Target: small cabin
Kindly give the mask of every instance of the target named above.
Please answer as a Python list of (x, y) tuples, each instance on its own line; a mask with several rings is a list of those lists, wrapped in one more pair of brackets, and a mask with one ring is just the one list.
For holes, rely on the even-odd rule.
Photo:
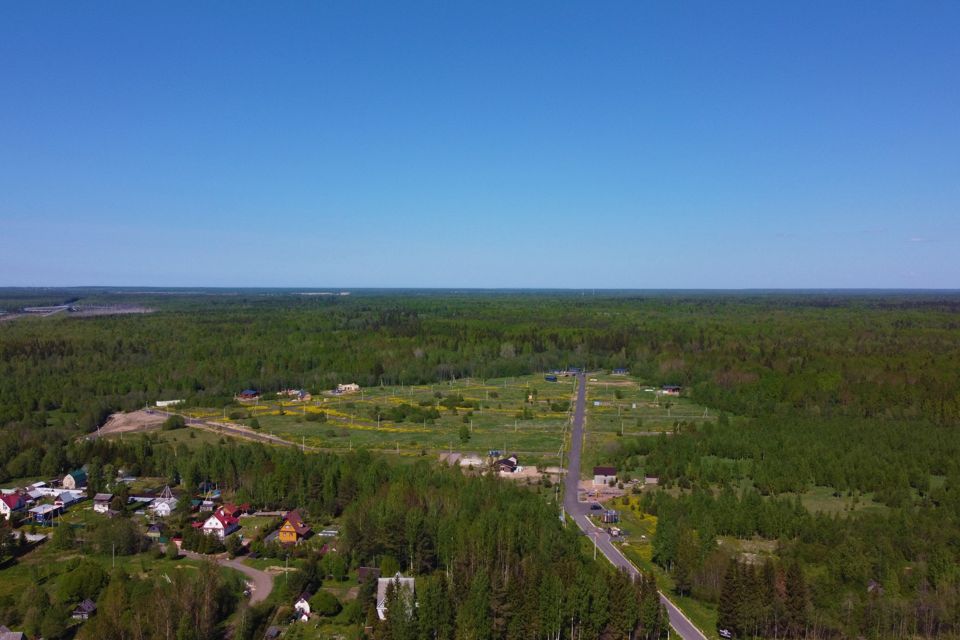
[(593, 468), (593, 486), (603, 486), (608, 485), (611, 481), (615, 482), (617, 479), (617, 475), (616, 468), (611, 466), (597, 466)]
[(98, 493), (94, 496), (93, 503), (94, 501), (93, 508), (94, 512), (105, 514), (110, 508), (110, 504), (113, 499), (113, 494), (107, 493)]

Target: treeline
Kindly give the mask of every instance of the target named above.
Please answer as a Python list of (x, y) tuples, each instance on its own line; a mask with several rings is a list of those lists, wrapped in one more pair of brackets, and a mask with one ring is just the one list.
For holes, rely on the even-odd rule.
[(162, 398), (184, 398), (202, 404), (225, 404), (243, 387), (273, 390), (291, 386), (325, 389), (348, 380), (366, 385), (422, 383), (467, 376), (482, 378), (522, 374), (571, 365), (591, 367), (626, 367), (649, 383), (682, 383), (704, 404), (745, 415), (791, 414), (856, 416), (874, 418), (924, 418), (944, 425), (960, 416), (960, 342), (956, 341), (960, 296), (834, 297), (807, 295), (783, 296), (615, 296), (583, 298), (571, 295), (453, 295), (359, 296), (328, 298), (295, 296), (183, 298), (169, 296), (156, 304), (162, 310), (152, 315), (90, 318), (28, 318), (0, 324), (0, 424), (36, 427), (50, 423), (89, 431), (112, 409), (132, 409)]
[(723, 417), (716, 422), (682, 423), (679, 429), (683, 437), (647, 437), (623, 440), (612, 454), (625, 469), (642, 466), (645, 473), (686, 488), (696, 484), (729, 484), (747, 479), (764, 495), (806, 491), (814, 486), (829, 486), (840, 492), (874, 492), (876, 500), (893, 507), (912, 504), (914, 495), (921, 497), (929, 494), (933, 477), (943, 477), (960, 472), (960, 430), (923, 421), (847, 419), (812, 419), (804, 417), (762, 418), (731, 421)]

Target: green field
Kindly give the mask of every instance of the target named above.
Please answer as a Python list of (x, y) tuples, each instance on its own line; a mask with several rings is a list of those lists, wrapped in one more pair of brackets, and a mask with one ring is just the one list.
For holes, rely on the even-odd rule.
[(716, 420), (718, 413), (694, 402), (685, 396), (666, 396), (658, 394), (654, 387), (625, 376), (615, 376), (591, 373), (588, 377), (588, 389), (587, 423), (590, 430), (598, 432), (621, 433), (625, 436), (673, 431), (679, 422)]
[[(491, 449), (529, 455), (546, 462), (557, 459), (569, 422), (569, 408), (574, 392), (574, 378), (560, 378), (557, 383), (546, 382), (541, 375), (483, 380), (468, 379), (428, 386), (393, 386), (373, 387), (341, 396), (322, 394), (303, 404), (284, 398), (264, 398), (256, 404), (239, 405), (222, 410), (191, 409), (185, 412), (194, 417), (222, 420), (224, 415), (241, 412), (250, 417), (232, 419), (238, 424), (249, 425), (251, 418), (256, 418), (262, 432), (274, 434), (296, 444), (342, 450), (363, 447), (405, 453), (418, 453), (422, 451), (458, 451), (484, 454)], [(420, 420), (390, 420), (390, 410), (406, 404), (419, 410), (436, 409), (440, 417)], [(461, 396), (467, 406), (445, 407), (442, 402), (449, 396)], [(322, 412), (326, 417), (325, 423), (307, 419)], [(465, 427), (469, 435), (468, 442), (461, 441), (461, 431)]]
[[(0, 582), (0, 599), (8, 597), (16, 600), (32, 583), (47, 589), (53, 590), (59, 577), (71, 570), (80, 559), (92, 560), (100, 564), (108, 571), (114, 567), (123, 569), (129, 574), (135, 576), (160, 575), (176, 571), (195, 571), (199, 565), (199, 561), (182, 558), (175, 560), (155, 557), (151, 551), (129, 556), (117, 556), (113, 558), (109, 555), (71, 551), (54, 550), (48, 541), (19, 558), (17, 562), (3, 569), (3, 578)], [(234, 569), (220, 568), (226, 574), (235, 574)]]

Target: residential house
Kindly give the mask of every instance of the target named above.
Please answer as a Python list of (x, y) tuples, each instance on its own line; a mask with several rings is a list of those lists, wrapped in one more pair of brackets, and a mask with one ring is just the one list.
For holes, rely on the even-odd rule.
[(221, 507), (221, 512), (230, 517), (234, 518), (238, 518), (245, 513), (249, 511), (249, 504), (236, 505), (228, 503)]
[(287, 513), (285, 520), (278, 532), (278, 538), (281, 543), (286, 544), (297, 544), (300, 540), (309, 536), (311, 529), (304, 523), (301, 515), (298, 510), (294, 510)]
[(26, 502), (20, 494), (15, 493), (0, 495), (0, 515), (6, 520), (10, 520), (14, 512), (21, 511), (26, 508)]
[(42, 504), (28, 510), (29, 517), (39, 524), (49, 524), (58, 515), (62, 513), (62, 508), (53, 504)]
[(173, 495), (169, 486), (166, 486), (162, 492), (159, 498), (157, 498), (151, 503), (149, 508), (154, 515), (158, 517), (169, 517), (176, 508), (178, 504), (178, 499)]
[(294, 606), (297, 618), (302, 622), (308, 622), (311, 613), (311, 609), (309, 601), (313, 594), (304, 591), (299, 597)]
[(597, 466), (593, 468), (593, 486), (603, 486), (607, 485), (612, 481), (617, 481), (617, 475), (616, 468), (611, 466)]
[(498, 460), (494, 463), (494, 467), (497, 471), (509, 473), (513, 473), (519, 471), (518, 459), (516, 455), (512, 455), (506, 458)]
[(415, 597), (415, 582), (413, 577), (403, 577), (398, 571), (393, 578), (379, 578), (377, 584), (376, 610), (380, 620), (385, 620), (387, 612), (387, 591), (390, 585), (393, 584), (400, 589), (409, 591), (409, 595), (412, 604)]
[(307, 402), (311, 400), (312, 398), (311, 394), (305, 390), (301, 389), (286, 389), (278, 392), (278, 396), (284, 396), (292, 398), (296, 401)]
[[(225, 515), (221, 510), (217, 510), (206, 519), (199, 527), (205, 535), (212, 535), (218, 537), (221, 541), (240, 528), (236, 518)], [(199, 523), (194, 523), (195, 526)]]
[(4, 625), (0, 625), (0, 640), (26, 640), (26, 635), (21, 632), (16, 632), (12, 631)]
[(94, 496), (94, 500), (93, 510), (98, 513), (105, 514), (110, 508), (110, 504), (113, 499), (113, 494), (107, 493), (98, 493)]
[(76, 620), (88, 620), (90, 616), (96, 612), (97, 608), (95, 603), (91, 599), (86, 599), (79, 603), (70, 616)]
[(360, 385), (355, 383), (350, 383), (346, 384), (338, 384), (333, 393), (340, 394), (355, 393), (360, 391)]
[(165, 527), (163, 523), (153, 523), (147, 528), (146, 536), (152, 540), (157, 541), (162, 541), (164, 537)]
[(78, 469), (69, 473), (63, 478), (62, 485), (63, 489), (75, 490), (87, 486), (87, 475), (86, 471), (82, 469)]
[(679, 396), (682, 390), (682, 387), (678, 385), (663, 385), (661, 388), (661, 394), (671, 396)]
[(64, 511), (70, 507), (83, 500), (85, 496), (84, 496), (83, 492), (77, 491), (62, 491), (57, 496), (53, 504), (64, 510)]
[(181, 399), (173, 399), (171, 400), (166, 400), (156, 401), (155, 405), (159, 408), (163, 408), (180, 404), (185, 400)]
[(612, 375), (620, 376), (624, 376), (629, 374), (629, 370), (625, 368), (614, 368), (612, 371)]

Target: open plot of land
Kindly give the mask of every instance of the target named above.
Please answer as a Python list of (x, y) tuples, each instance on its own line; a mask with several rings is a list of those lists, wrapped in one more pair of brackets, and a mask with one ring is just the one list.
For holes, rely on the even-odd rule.
[(148, 575), (170, 575), (176, 571), (195, 571), (200, 562), (183, 558), (176, 560), (155, 557), (153, 553), (147, 552), (129, 556), (117, 556), (113, 558), (108, 554), (83, 553), (79, 550), (73, 551), (54, 550), (48, 541), (19, 558), (16, 563), (3, 569), (3, 578), (0, 582), (0, 599), (10, 597), (15, 600), (31, 585), (36, 584), (46, 589), (54, 589), (59, 576), (73, 569), (76, 561), (83, 559), (95, 561), (102, 565), (105, 570), (110, 571), (113, 566), (125, 569), (129, 574), (141, 577)]
[(126, 413), (115, 413), (110, 416), (105, 423), (99, 430), (99, 435), (104, 436), (119, 433), (125, 433), (158, 429), (162, 426), (166, 416), (143, 410)]
[(806, 509), (812, 512), (821, 512), (830, 514), (866, 511), (881, 512), (888, 511), (888, 507), (875, 501), (872, 493), (867, 493), (857, 496), (849, 496), (830, 487), (815, 486), (800, 495), (801, 501)]
[[(222, 420), (227, 416), (241, 414), (234, 422), (247, 425), (255, 417), (262, 432), (276, 435), (293, 443), (325, 448), (342, 449), (365, 447), (410, 453), (425, 450), (447, 450), (472, 451), (485, 455), (490, 449), (532, 455), (546, 461), (556, 461), (569, 423), (569, 406), (574, 387), (573, 378), (559, 378), (557, 382), (548, 382), (540, 375), (479, 381), (468, 379), (443, 384), (415, 386), (375, 387), (344, 395), (321, 394), (304, 403), (285, 398), (261, 398), (258, 402), (221, 410), (190, 409), (184, 412), (192, 417)], [(470, 436), (465, 442), (460, 438), (463, 430)]]
[(621, 432), (625, 435), (641, 435), (653, 432), (670, 432), (679, 422), (712, 420), (716, 419), (717, 413), (683, 396), (669, 396), (660, 394), (652, 387), (621, 376), (609, 376), (601, 377), (591, 376), (596, 382), (587, 382), (588, 387), (587, 426), (591, 431)]

